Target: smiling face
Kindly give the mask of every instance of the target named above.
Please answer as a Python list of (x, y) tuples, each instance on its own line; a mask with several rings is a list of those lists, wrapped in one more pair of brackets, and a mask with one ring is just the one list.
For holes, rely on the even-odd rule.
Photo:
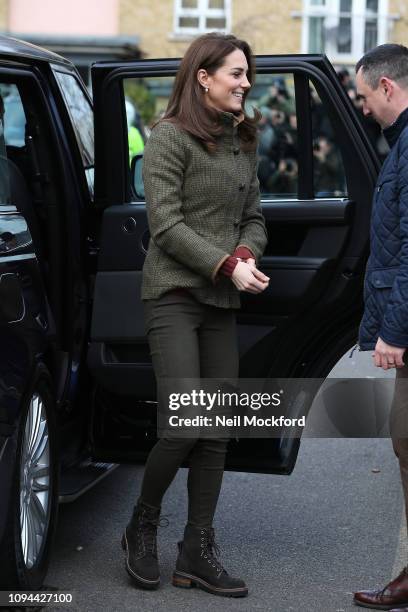
[(248, 66), (245, 54), (240, 49), (236, 49), (224, 58), (224, 64), (211, 75), (204, 69), (200, 69), (197, 74), (197, 78), (203, 88), (208, 88), (208, 92), (205, 93), (205, 100), (208, 105), (219, 110), (238, 114), (242, 109), (243, 95), (251, 86), (247, 78)]

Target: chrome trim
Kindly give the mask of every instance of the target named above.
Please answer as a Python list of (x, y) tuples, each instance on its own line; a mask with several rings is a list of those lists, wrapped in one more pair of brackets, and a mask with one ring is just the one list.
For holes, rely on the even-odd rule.
[(0, 254), (0, 263), (8, 262), (13, 261), (27, 260), (36, 259), (36, 255), (33, 253), (28, 253), (26, 254), (6, 255), (4, 256)]

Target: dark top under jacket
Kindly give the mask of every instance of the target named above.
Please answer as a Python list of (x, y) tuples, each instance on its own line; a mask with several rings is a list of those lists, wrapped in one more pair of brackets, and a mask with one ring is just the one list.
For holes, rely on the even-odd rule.
[(367, 265), (364, 290), (365, 309), (359, 332), (359, 342), (361, 350), (373, 350), (379, 337), (390, 345), (402, 348), (408, 348), (408, 108), (400, 114), (395, 123), (384, 130), (384, 134), (391, 148), (378, 177), (373, 203), (370, 239), (370, 255)]
[(256, 151), (244, 152), (240, 147), (235, 115), (222, 111), (219, 115), (225, 130), (217, 140), (217, 149), (215, 153), (209, 153), (198, 140), (169, 121), (160, 122), (153, 130), (145, 147), (143, 173), (148, 221), (151, 238), (143, 269), (142, 300), (155, 299), (170, 290), (177, 288), (187, 288), (199, 302), (225, 308), (240, 308), (239, 291), (228, 276), (218, 274), (221, 267), (238, 246), (247, 246), (258, 261), (267, 243), (265, 223), (261, 210)]

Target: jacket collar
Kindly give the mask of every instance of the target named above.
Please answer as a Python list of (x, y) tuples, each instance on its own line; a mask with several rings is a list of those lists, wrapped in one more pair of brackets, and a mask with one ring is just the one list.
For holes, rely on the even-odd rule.
[(408, 124), (408, 106), (398, 117), (392, 124), (383, 130), (383, 133), (391, 149), (397, 141), (402, 131)]
[(234, 126), (236, 126), (243, 121), (244, 121), (245, 117), (245, 114), (242, 112), (240, 112), (239, 115), (234, 115)]
[(243, 112), (240, 112), (237, 116), (236, 114), (224, 111), (219, 111), (220, 119), (222, 123), (227, 125), (230, 126), (235, 127), (244, 120), (245, 116)]

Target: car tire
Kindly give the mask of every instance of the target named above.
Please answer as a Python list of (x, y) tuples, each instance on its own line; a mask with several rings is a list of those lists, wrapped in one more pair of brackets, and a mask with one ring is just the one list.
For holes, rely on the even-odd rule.
[(57, 523), (59, 470), (57, 444), (55, 406), (52, 390), (51, 378), (45, 366), (40, 364), (37, 368), (23, 401), (19, 423), (12, 440), (14, 459), (14, 469), (4, 538), (0, 551), (0, 589), (39, 590), (43, 584), (47, 572)]

